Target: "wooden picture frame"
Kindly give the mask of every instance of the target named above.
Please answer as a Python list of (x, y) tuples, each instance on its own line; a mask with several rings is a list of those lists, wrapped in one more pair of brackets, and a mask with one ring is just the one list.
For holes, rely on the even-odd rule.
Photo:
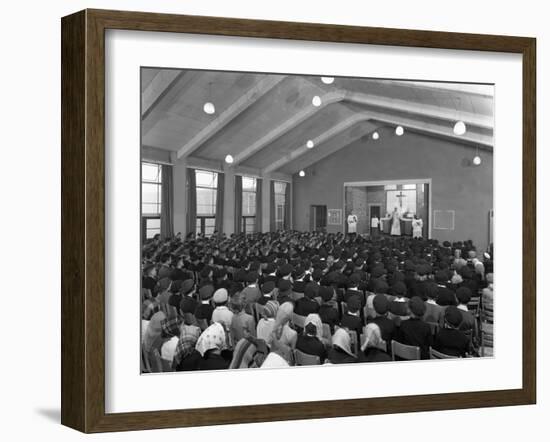
[[(86, 432), (98, 432), (331, 417), (530, 404), (536, 401), (536, 99), (536, 42), (533, 38), (330, 25), (98, 10), (85, 10), (62, 18), (62, 349), (62, 424)], [(372, 398), (280, 404), (109, 414), (105, 412), (105, 162), (105, 33), (107, 29), (151, 31), (281, 39), (500, 52), (521, 54), (523, 67), (523, 236), (523, 281), (522, 354), (523, 380), (521, 389)]]

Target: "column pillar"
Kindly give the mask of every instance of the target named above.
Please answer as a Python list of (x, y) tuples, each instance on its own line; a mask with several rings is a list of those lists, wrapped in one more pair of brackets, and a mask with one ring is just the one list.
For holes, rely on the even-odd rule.
[(270, 197), (271, 179), (271, 175), (265, 173), (262, 177), (263, 181), (262, 186), (262, 232), (270, 232), (270, 215), (272, 208), (270, 207), (271, 195)]
[(234, 168), (224, 163), (224, 183), (225, 181), (224, 199), (223, 232), (228, 236), (235, 232), (235, 173)]
[(174, 220), (174, 234), (181, 232), (182, 236), (185, 237), (187, 230), (186, 231), (187, 211), (187, 162), (183, 159), (175, 159), (173, 162), (173, 182), (174, 208), (173, 212)]

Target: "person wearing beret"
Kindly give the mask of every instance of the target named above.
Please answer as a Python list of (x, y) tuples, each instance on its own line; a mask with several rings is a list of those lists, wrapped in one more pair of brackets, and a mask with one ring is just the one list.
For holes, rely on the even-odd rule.
[(308, 315), (312, 313), (317, 313), (319, 310), (319, 305), (315, 298), (318, 292), (318, 287), (315, 283), (311, 282), (305, 286), (305, 290), (304, 297), (298, 299), (295, 303), (294, 313), (297, 315), (306, 317)]
[(382, 339), (389, 344), (394, 337), (396, 330), (395, 324), (393, 320), (388, 318), (389, 306), (389, 302), (387, 298), (384, 294), (376, 294), (373, 300), (373, 308), (375, 313), (375, 317), (367, 322), (377, 324), (380, 330)]
[(212, 296), (214, 292), (214, 287), (209, 284), (208, 285), (202, 286), (199, 290), (199, 294), (200, 302), (197, 306), (195, 313), (196, 320), (205, 320), (208, 325), (211, 322), (213, 310), (214, 310), (211, 301)]
[(406, 290), (406, 286), (403, 282), (399, 281), (391, 286), (391, 294), (393, 298), (390, 295), (389, 312), (388, 317), (393, 320), (398, 327), (402, 320), (403, 322), (409, 318), (409, 310), (408, 306), (409, 300), (406, 296), (407, 294)]
[(425, 322), (436, 323), (442, 328), (444, 324), (444, 314), (447, 307), (439, 305), (436, 300), (438, 295), (438, 287), (436, 283), (432, 282), (428, 282), (425, 287), (425, 292), (427, 299), (425, 302), (426, 306), (426, 310), (425, 314), (423, 318)]
[(225, 329), (228, 330), (231, 325), (233, 317), (233, 312), (229, 309), (227, 305), (228, 301), (228, 292), (225, 288), (220, 288), (214, 292), (212, 299), (215, 308), (214, 309), (212, 315), (212, 322), (218, 322), (223, 324)]
[(344, 327), (351, 331), (356, 331), (358, 340), (360, 338), (362, 331), (363, 322), (360, 316), (361, 302), (358, 296), (352, 296), (348, 299), (347, 306), (347, 311), (343, 312), (342, 318), (340, 322), (341, 327)]
[(257, 303), (260, 305), (264, 305), (270, 300), (274, 299), (275, 286), (275, 282), (273, 281), (267, 281), (261, 286), (262, 296), (258, 299)]
[(435, 281), (437, 285), (437, 296), (436, 300), (438, 305), (443, 306), (456, 306), (457, 304), (455, 293), (447, 287), (448, 280), (448, 276), (447, 272), (443, 270), (440, 270), (435, 273)]
[(286, 302), (292, 302), (294, 305), (294, 301), (292, 298), (292, 283), (288, 280), (282, 279), (277, 282), (277, 288), (278, 290), (276, 299), (279, 303), (281, 305)]
[(426, 309), (424, 301), (419, 297), (415, 296), (409, 300), (410, 319), (401, 322), (397, 335), (396, 340), (402, 344), (420, 347), (421, 359), (429, 359), (429, 348), (432, 344), (432, 334), (430, 326), (422, 320)]
[(434, 349), (442, 353), (452, 356), (461, 357), (465, 357), (469, 349), (470, 341), (463, 331), (459, 330), (463, 317), (461, 312), (456, 306), (449, 306), (445, 312), (445, 325), (437, 334), (433, 345)]
[(321, 298), (322, 302), (318, 312), (323, 324), (328, 324), (332, 335), (334, 332), (335, 326), (339, 324), (339, 314), (338, 310), (332, 303), (335, 294), (333, 287), (329, 286), (321, 286), (318, 293)]
[(265, 283), (270, 281), (276, 283), (278, 279), (276, 272), (277, 272), (277, 268), (275, 264), (273, 262), (269, 262), (263, 271), (259, 281), (262, 285)]

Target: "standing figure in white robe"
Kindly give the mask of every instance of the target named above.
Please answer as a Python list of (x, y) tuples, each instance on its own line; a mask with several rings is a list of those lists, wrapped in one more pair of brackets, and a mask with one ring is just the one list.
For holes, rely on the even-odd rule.
[(397, 208), (396, 207), (391, 215), (391, 230), (390, 234), (396, 236), (400, 236), (401, 234), (401, 227), (400, 223), (401, 221), (401, 217)]
[(348, 217), (347, 219), (348, 227), (348, 233), (356, 233), (357, 231), (357, 225), (358, 219), (354, 212), (352, 211)]
[(412, 221), (412, 237), (415, 238), (422, 238), (423, 220), (418, 218), (417, 215), (414, 215), (414, 219)]

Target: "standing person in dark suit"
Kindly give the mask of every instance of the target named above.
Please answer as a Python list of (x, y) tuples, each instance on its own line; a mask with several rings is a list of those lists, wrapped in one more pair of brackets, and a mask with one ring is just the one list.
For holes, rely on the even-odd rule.
[(421, 298), (414, 296), (409, 302), (409, 307), (411, 315), (409, 319), (401, 323), (398, 334), (397, 341), (407, 345), (416, 346), (420, 347), (421, 357), (423, 359), (429, 359), (429, 348), (432, 344), (432, 333), (429, 325), (425, 323), (422, 319), (425, 313), (425, 305)]
[(439, 331), (435, 338), (434, 349), (445, 354), (458, 357), (465, 357), (469, 347), (469, 340), (465, 334), (457, 328), (459, 328), (463, 318), (461, 313), (456, 306), (450, 306), (446, 309), (445, 316), (445, 327)]

